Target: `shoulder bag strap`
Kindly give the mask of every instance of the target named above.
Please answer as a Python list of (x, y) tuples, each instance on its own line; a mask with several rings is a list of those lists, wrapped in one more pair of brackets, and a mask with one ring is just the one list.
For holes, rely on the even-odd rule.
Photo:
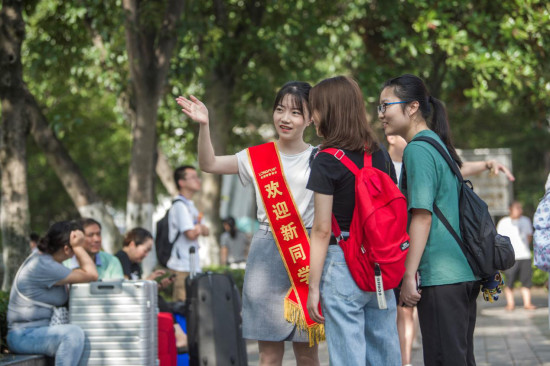
[(33, 253), (33, 254), (26, 258), (26, 259), (19, 268), (16, 274), (14, 281), (13, 286), (18, 295), (27, 301), (39, 306), (48, 308), (52, 309), (55, 307), (52, 305), (48, 304), (35, 300), (31, 299), (20, 292), (17, 286), (17, 281), (21, 270), (34, 255), (41, 255), (37, 253)]
[[(460, 183), (462, 184), (463, 178), (457, 165), (451, 158), (447, 152), (443, 148), (436, 140), (430, 137), (424, 136), (419, 137), (415, 138), (411, 141), (423, 141), (428, 143), (432, 145), (441, 155), (445, 160), (453, 172), (458, 178)], [(462, 240), (458, 234), (450, 224), (434, 201), (433, 206), (434, 212), (439, 219), (461, 247), (465, 246), (464, 245)]]

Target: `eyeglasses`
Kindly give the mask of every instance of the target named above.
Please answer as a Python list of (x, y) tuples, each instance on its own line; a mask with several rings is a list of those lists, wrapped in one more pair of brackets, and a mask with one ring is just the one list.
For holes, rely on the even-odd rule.
[(377, 106), (378, 113), (385, 113), (387, 106), (397, 104), (409, 103), (406, 101), (400, 101), (398, 102), (392, 102), (388, 103), (386, 102), (381, 104)]
[(186, 180), (195, 180), (199, 181), (202, 179), (198, 176), (190, 176), (183, 179)]

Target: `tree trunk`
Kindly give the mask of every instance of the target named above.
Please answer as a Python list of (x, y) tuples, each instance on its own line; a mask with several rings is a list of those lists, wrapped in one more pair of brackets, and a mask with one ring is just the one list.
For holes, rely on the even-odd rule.
[[(228, 140), (232, 132), (231, 128), (233, 116), (232, 91), (233, 93), (232, 83), (226, 78), (213, 76), (207, 86), (205, 96), (205, 104), (209, 109), (211, 136), (212, 142), (216, 155), (226, 155)], [(205, 221), (210, 227), (210, 235), (206, 243), (208, 247), (209, 262), (213, 264), (219, 264), (218, 246), (216, 244), (221, 233), (221, 222), (219, 214), (220, 207), (221, 175), (210, 174), (202, 172), (202, 189), (196, 203), (199, 209), (204, 215)]]
[(168, 160), (166, 156), (157, 145), (157, 161), (155, 170), (163, 185), (171, 197), (172, 196), (177, 196), (178, 192), (174, 179), (173, 175), (174, 171), (170, 165)]
[(107, 210), (104, 204), (88, 183), (82, 174), (77, 164), (72, 159), (67, 151), (51, 129), (36, 100), (29, 90), (25, 90), (26, 95), (25, 102), (25, 106), (30, 122), (32, 134), (36, 143), (45, 155), (49, 164), (54, 170), (82, 217), (90, 217), (100, 222), (102, 229), (102, 237), (103, 249), (112, 254), (122, 247), (122, 238), (118, 229), (115, 224), (112, 216)]
[[(130, 68), (131, 90), (135, 100), (135, 120), (132, 124), (132, 154), (129, 173), (129, 183), (126, 218), (126, 230), (140, 226), (152, 231), (152, 219), (154, 208), (154, 190), (157, 144), (156, 125), (158, 104), (163, 91), (178, 33), (176, 27), (184, 8), (184, 1), (178, 0), (171, 0), (167, 1), (162, 21), (158, 23), (158, 28), (150, 20), (142, 22), (144, 15), (140, 13), (142, 4), (136, 0), (123, 0), (123, 6), (125, 13), (125, 24), (126, 46)], [(143, 263), (144, 274), (151, 271), (156, 261), (153, 249)]]
[(0, 206), (0, 225), (2, 233), (3, 262), (4, 266), (3, 271), (2, 290), (7, 291), (11, 286), (18, 268), (28, 252), (29, 218), (29, 210), (27, 184), (26, 146), (26, 138), (28, 131), (24, 114), (25, 113), (21, 56), (21, 45), (24, 39), (25, 31), (25, 25), (22, 16), (22, 2), (4, 0), (0, 16), (0, 97), (2, 113), (0, 131), (0, 164), (2, 184), (2, 190)]
[(126, 223), (128, 230), (137, 227), (141, 227), (152, 230), (152, 216), (154, 208), (154, 191), (156, 156), (155, 157), (156, 145), (156, 119), (158, 98), (154, 101), (155, 97), (149, 96), (147, 97), (137, 98), (137, 109), (136, 122), (132, 130), (132, 157), (130, 165)]

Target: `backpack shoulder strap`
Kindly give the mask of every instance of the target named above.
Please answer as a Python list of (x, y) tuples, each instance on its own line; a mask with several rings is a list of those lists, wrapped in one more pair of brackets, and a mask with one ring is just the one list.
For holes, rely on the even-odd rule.
[[(430, 137), (424, 136), (420, 136), (412, 140), (414, 141), (423, 141), (428, 143), (432, 145), (441, 155), (445, 160), (453, 172), (457, 177), (462, 184), (463, 178), (461, 174), (457, 164), (452, 160), (450, 156), (436, 140)], [(463, 245), (464, 246), (463, 242), (458, 234), (451, 225), (434, 201), (433, 206), (434, 212), (438, 218), (455, 239), (462, 249)]]
[(182, 198), (177, 197), (173, 199), (171, 205), (173, 205), (177, 202), (179, 201), (180, 202), (185, 203), (184, 200), (180, 199)]
[[(187, 210), (188, 210), (187, 206), (184, 201), (180, 198), (177, 197), (173, 199), (172, 202), (170, 209), (168, 211), (169, 211), (176, 202), (182, 202)], [(178, 231), (176, 234), (176, 236), (173, 241), (170, 241), (170, 245), (176, 244), (175, 243), (178, 239), (181, 233), (179, 230)], [(168, 214), (168, 212), (167, 211), (167, 216)]]
[(462, 174), (461, 174), (457, 164), (454, 160), (452, 160), (450, 156), (440, 144), (434, 139), (430, 137), (426, 136), (420, 136), (413, 139), (412, 141), (423, 141), (428, 143), (434, 147), (441, 155), (445, 160), (455, 175), (459, 178), (460, 182), (464, 181), (463, 180)]
[(332, 155), (343, 164), (355, 175), (357, 175), (359, 171), (359, 169), (351, 159), (347, 156), (343, 150), (334, 148), (328, 148), (320, 151), (319, 152), (323, 152)]
[[(343, 150), (334, 148), (329, 148), (319, 151), (319, 153), (324, 152), (332, 155), (343, 164), (355, 175), (359, 174), (359, 169), (355, 163), (347, 156)], [(341, 230), (337, 221), (333, 213), (332, 212), (331, 223), (331, 229), (339, 244), (343, 239), (341, 235)], [(372, 166), (372, 155), (365, 154), (364, 167)]]

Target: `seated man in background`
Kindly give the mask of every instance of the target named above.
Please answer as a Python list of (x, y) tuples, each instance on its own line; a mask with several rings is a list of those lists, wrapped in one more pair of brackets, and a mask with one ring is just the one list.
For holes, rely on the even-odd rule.
[[(122, 267), (118, 258), (106, 252), (101, 250), (102, 245), (101, 226), (99, 222), (91, 218), (83, 218), (78, 221), (84, 230), (85, 240), (84, 249), (92, 259), (96, 266), (99, 278), (99, 280), (110, 280), (123, 279), (124, 277)], [(69, 269), (79, 268), (79, 265), (74, 256), (62, 263)]]

